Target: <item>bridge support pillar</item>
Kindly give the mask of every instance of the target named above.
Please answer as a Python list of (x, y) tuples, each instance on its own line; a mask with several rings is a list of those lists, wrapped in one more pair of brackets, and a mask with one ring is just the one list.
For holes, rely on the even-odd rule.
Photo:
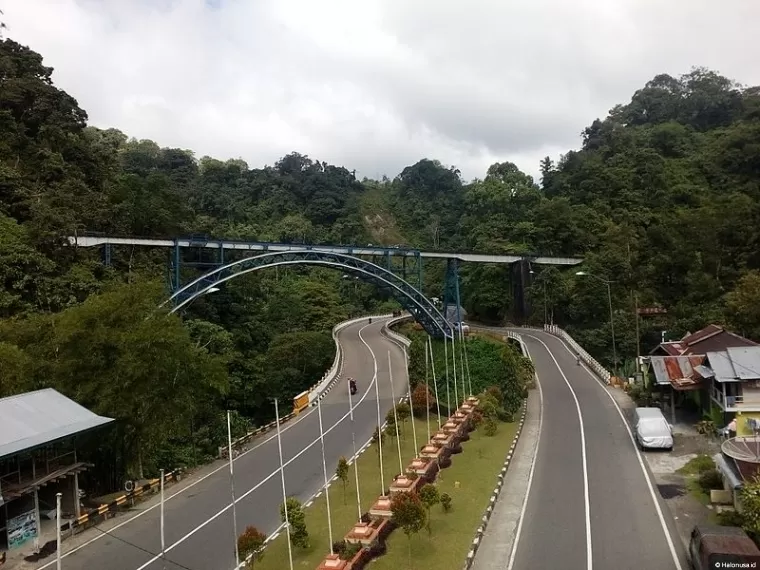
[(513, 319), (516, 324), (523, 324), (530, 315), (531, 311), (529, 300), (525, 292), (532, 282), (532, 276), (530, 266), (530, 261), (526, 258), (519, 261), (511, 265), (512, 281), (512, 288), (513, 300), (512, 307)]
[(112, 255), (111, 244), (105, 244), (103, 248), (103, 261), (104, 265), (109, 266), (111, 266), (112, 259)]
[[(458, 269), (459, 261), (456, 259), (447, 259), (447, 264), (444, 287), (443, 298), (443, 316), (450, 322), (461, 322), (461, 304)], [(449, 316), (449, 307), (453, 308), (453, 314)]]

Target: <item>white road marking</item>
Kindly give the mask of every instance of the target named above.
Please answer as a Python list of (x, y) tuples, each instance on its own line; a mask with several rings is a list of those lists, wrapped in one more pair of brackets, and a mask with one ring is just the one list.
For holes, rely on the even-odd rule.
[[(534, 372), (539, 394), (540, 410), (538, 434), (534, 454), (529, 473), (528, 484), (522, 506), (514, 541), (507, 566), (507, 570), (512, 570), (515, 562), (517, 550), (521, 535), (524, 520), (530, 494), (537, 460), (542, 430), (543, 416), (543, 394), (540, 381), (537, 372)], [(527, 356), (533, 360), (527, 346), (523, 343)]]
[[(159, 502), (109, 529), (76, 547), (62, 554), (61, 558), (65, 558), (103, 538), (150, 512), (160, 507)], [(165, 503), (187, 491), (222, 470), (229, 469), (228, 463), (224, 464), (196, 480), (174, 493), (165, 498), (164, 503)], [(316, 411), (316, 408), (310, 407), (307, 412), (301, 414), (293, 421), (286, 423), (280, 431), (281, 435), (298, 424), (311, 414)], [(276, 433), (271, 435), (251, 448), (232, 459), (238, 461), (247, 454), (252, 452), (271, 441), (277, 437)], [(43, 570), (52, 566), (57, 562), (52, 561), (36, 569)], [(360, 400), (359, 403), (365, 399), (373, 385), (371, 383)], [(330, 431), (347, 417), (347, 415), (337, 421), (326, 433)], [(361, 332), (369, 325), (364, 325), (359, 331), (359, 336), (363, 343), (368, 346), (361, 336)], [(307, 449), (316, 443), (316, 439)]]
[[(199, 531), (222, 515), (233, 506), (229, 504), (185, 535), (172, 544), (166, 547), (165, 552), (169, 552), (184, 542)], [(368, 324), (359, 329), (358, 333), (359, 339), (368, 349), (373, 359), (373, 365), (374, 369), (373, 378), (364, 394), (354, 407), (355, 408), (362, 403), (367, 396), (377, 380), (377, 360), (373, 351), (362, 335), (364, 329), (373, 325)], [(240, 502), (275, 476), (279, 474), (280, 469), (278, 468), (260, 482), (236, 499), (235, 503)], [(318, 437), (282, 466), (286, 467), (297, 459), (307, 451), (314, 445), (320, 441)], [(324, 432), (325, 436), (340, 425), (351, 413), (347, 412), (344, 416), (337, 421), (334, 425)], [(157, 555), (147, 562), (137, 568), (136, 570), (143, 570), (161, 558), (161, 555)]]
[(540, 339), (531, 335), (524, 335), (535, 340), (543, 345), (563, 378), (573, 397), (576, 406), (580, 427), (583, 477), (585, 514), (586, 540), (587, 570), (593, 570), (590, 507), (588, 468), (584, 424), (582, 412), (577, 395), (567, 378), (555, 357), (547, 345)]
[[(657, 493), (656, 493), (643, 459), (627, 420), (620, 407), (611, 393), (607, 390), (607, 386), (601, 381), (595, 373), (582, 363), (583, 368), (591, 377), (595, 379), (612, 402), (620, 417), (628, 434), (639, 464), (645, 479), (662, 528), (675, 566), (677, 570), (683, 570), (682, 566), (659, 502)], [(570, 354), (575, 355), (561, 338), (553, 337), (558, 339), (562, 345)]]

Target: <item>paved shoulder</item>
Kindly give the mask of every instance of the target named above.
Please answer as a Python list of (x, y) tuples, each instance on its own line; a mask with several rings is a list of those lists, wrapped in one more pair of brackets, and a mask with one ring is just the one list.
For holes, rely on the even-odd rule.
[(497, 502), (471, 568), (475, 570), (504, 570), (511, 555), (520, 519), (525, 503), (525, 498), (530, 480), (540, 431), (541, 415), (541, 388), (530, 391), (528, 399), (526, 419)]

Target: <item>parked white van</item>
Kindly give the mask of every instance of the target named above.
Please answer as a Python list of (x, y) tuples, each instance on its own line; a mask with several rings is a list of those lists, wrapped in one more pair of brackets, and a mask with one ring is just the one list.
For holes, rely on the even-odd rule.
[(672, 427), (667, 421), (659, 408), (649, 407), (637, 407), (634, 412), (634, 424), (635, 434), (637, 442), (642, 449), (663, 449), (672, 450), (673, 446), (673, 440)]

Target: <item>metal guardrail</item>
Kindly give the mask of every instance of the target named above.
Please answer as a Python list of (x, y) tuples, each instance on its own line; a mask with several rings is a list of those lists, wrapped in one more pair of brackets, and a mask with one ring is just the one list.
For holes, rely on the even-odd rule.
[[(294, 418), (308, 406), (314, 405), (319, 395), (331, 387), (333, 383), (340, 379), (343, 365), (343, 355), (342, 348), (338, 340), (339, 331), (353, 324), (372, 318), (383, 318), (392, 317), (393, 314), (369, 315), (344, 321), (333, 327), (332, 336), (336, 346), (336, 355), (331, 366), (319, 382), (315, 384), (308, 390), (300, 394), (294, 398), (294, 411), (280, 418), (280, 425)], [(276, 420), (257, 428), (232, 441), (233, 453), (255, 438), (275, 428), (277, 424)], [(218, 458), (227, 458), (227, 446), (219, 446), (218, 451)]]
[[(161, 480), (159, 477), (151, 480), (127, 493), (118, 497), (109, 503), (100, 506), (84, 514), (61, 525), (61, 532), (70, 532), (72, 535), (83, 530), (108, 518), (108, 514), (115, 513), (123, 508), (133, 506), (136, 501), (147, 493), (159, 488)], [(182, 469), (177, 469), (164, 475), (164, 482), (166, 483), (179, 481), (184, 470)]]
[(412, 343), (410, 339), (393, 331), (391, 327), (398, 324), (412, 320), (414, 318), (409, 314), (403, 314), (400, 316), (392, 319), (386, 322), (385, 326), (383, 328), (383, 333), (392, 340), (406, 348), (410, 347)]
[(609, 384), (612, 377), (611, 373), (607, 370), (595, 359), (582, 348), (566, 331), (555, 325), (544, 325), (544, 331), (560, 338), (566, 342), (580, 357), (582, 361), (604, 381)]
[(331, 386), (333, 382), (341, 378), (343, 362), (343, 354), (341, 346), (338, 340), (338, 333), (345, 328), (353, 324), (361, 322), (370, 319), (378, 319), (392, 317), (392, 313), (379, 315), (368, 315), (348, 320), (340, 323), (333, 328), (332, 334), (336, 347), (336, 355), (332, 366), (319, 382), (311, 387), (308, 391), (309, 392), (308, 405), (314, 404), (321, 394)]

